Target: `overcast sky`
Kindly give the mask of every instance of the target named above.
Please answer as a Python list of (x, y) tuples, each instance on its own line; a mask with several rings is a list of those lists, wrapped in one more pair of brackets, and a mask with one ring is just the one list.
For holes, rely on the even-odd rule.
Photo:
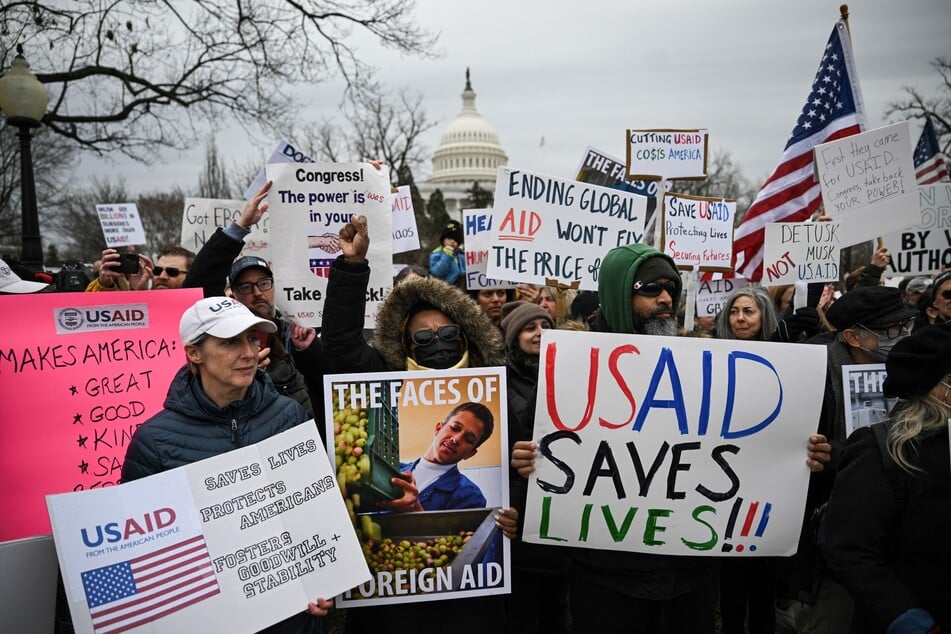
[[(421, 24), (440, 33), (441, 58), (430, 60), (406, 58), (361, 39), (360, 50), (393, 88), (407, 86), (420, 92), (429, 118), (439, 123), (423, 140), (430, 153), (436, 148), (442, 128), (459, 113), (466, 66), (470, 68), (480, 114), (495, 127), (512, 167), (571, 178), (586, 146), (591, 145), (623, 159), (626, 128), (708, 128), (712, 150), (728, 150), (748, 178), (760, 184), (775, 166), (806, 97), (826, 41), (839, 15), (839, 2), (815, 0), (779, 1), (747, 0), (592, 0), (479, 0), (467, 3), (443, 0), (418, 0), (416, 14)], [(870, 128), (884, 125), (884, 106), (901, 95), (902, 86), (916, 86), (929, 95), (937, 94), (938, 76), (928, 63), (935, 57), (951, 55), (951, 2), (947, 0), (855, 0), (849, 4), (854, 55)], [(122, 175), (133, 193), (181, 185), (188, 194), (196, 190), (203, 157), (202, 138), (193, 153), (165, 155), (164, 161), (149, 167), (126, 163), (111, 164), (84, 157), (80, 177), (105, 172)], [(240, 128), (220, 131), (217, 142), (229, 165), (269, 154), (279, 139), (266, 139), (253, 148)], [(328, 84), (303, 92), (311, 105), (300, 114), (302, 119), (318, 119), (333, 113), (342, 93), (339, 84)], [(921, 127), (912, 123), (913, 142)], [(430, 174), (428, 163), (416, 179)]]

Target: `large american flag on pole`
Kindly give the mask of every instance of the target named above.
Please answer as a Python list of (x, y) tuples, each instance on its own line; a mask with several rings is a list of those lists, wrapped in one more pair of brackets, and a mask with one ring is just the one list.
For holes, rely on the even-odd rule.
[(199, 535), (153, 552), (127, 561), (83, 572), (81, 577), (95, 633), (119, 633), (145, 624), (216, 595), (220, 592), (203, 536)]
[(777, 167), (761, 189), (734, 235), (734, 274), (756, 281), (761, 278), (766, 224), (776, 222), (802, 222), (818, 211), (821, 201), (820, 184), (813, 179), (813, 148), (818, 144), (856, 134), (866, 127), (864, 109), (852, 55), (849, 35), (845, 21), (839, 20), (827, 43), (808, 97)]
[(926, 122), (914, 151), (914, 163), (916, 170), (916, 180), (919, 185), (925, 185), (948, 180), (949, 176), (947, 162), (941, 151), (933, 124), (930, 118), (926, 118)]

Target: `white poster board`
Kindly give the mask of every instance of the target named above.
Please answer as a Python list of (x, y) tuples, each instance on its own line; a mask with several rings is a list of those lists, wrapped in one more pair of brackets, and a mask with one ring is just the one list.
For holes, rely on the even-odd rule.
[[(246, 203), (242, 200), (224, 199), (186, 198), (182, 223), (181, 246), (197, 253), (218, 227), (224, 229), (240, 217)], [(241, 254), (258, 256), (270, 261), (270, 248), (268, 228), (269, 220), (269, 212), (265, 212), (260, 220), (250, 227), (250, 232), (245, 238)]]
[(466, 288), (470, 290), (489, 289), (502, 289), (515, 288), (515, 283), (491, 278), (487, 275), (487, 266), (491, 251), (490, 246), (492, 219), (492, 209), (462, 209), (465, 236), (466, 280)]
[(628, 129), (626, 134), (627, 146), (627, 179), (680, 179), (701, 180), (707, 178), (707, 157), (708, 131), (704, 129)]
[(822, 346), (547, 330), (543, 334), (533, 439), (538, 445), (536, 468), (530, 478), (523, 537), (526, 542), (671, 555), (708, 556), (791, 555), (797, 550), (810, 470), (806, 464), (806, 440), (816, 429), (825, 377), (826, 353)]
[[(265, 161), (265, 165), (269, 164), (284, 163), (312, 163), (316, 161), (286, 140), (282, 139), (275, 148), (269, 158)], [(267, 181), (266, 167), (262, 167), (244, 193), (245, 200), (249, 200), (262, 188)]]
[(275, 300), (280, 309), (301, 325), (320, 327), (325, 293), (330, 266), (340, 253), (339, 230), (355, 216), (366, 215), (371, 239), (368, 255), (370, 274), (364, 328), (374, 328), (377, 309), (392, 285), (392, 209), (388, 168), (377, 169), (366, 163), (280, 163), (267, 165), (267, 179), (274, 181), (269, 194), (271, 243), (282, 248), (272, 248), (272, 263), (278, 285), (275, 290)]
[(814, 148), (815, 164), (821, 189), (825, 213), (837, 221), (858, 213), (864, 221), (864, 235), (856, 235), (858, 241), (905, 229), (919, 222), (917, 190), (909, 127), (906, 121), (818, 145)]
[(831, 222), (769, 223), (765, 225), (765, 240), (762, 284), (767, 285), (793, 284), (800, 281), (811, 282), (838, 281), (839, 277), (840, 250), (853, 243), (843, 239), (844, 228), (853, 222)]
[(732, 270), (733, 236), (736, 200), (672, 193), (665, 193), (663, 200), (663, 214), (661, 250), (672, 258), (679, 268), (704, 271), (727, 272)]
[(846, 437), (850, 436), (856, 429), (874, 424), (888, 419), (889, 413), (898, 399), (885, 397), (883, 384), (887, 374), (884, 363), (873, 364), (847, 365), (842, 366), (842, 374), (845, 415)]
[(495, 193), (490, 243), (491, 251), (486, 273), (490, 278), (549, 285), (561, 284), (584, 290), (597, 290), (597, 276), (602, 257), (613, 247), (643, 241), (647, 198), (619, 190), (504, 167), (499, 168)]
[(400, 186), (392, 196), (392, 235), (393, 253), (401, 253), (420, 249), (419, 236), (412, 198), (409, 186)]
[(919, 223), (904, 230), (884, 236), (883, 241), (891, 256), (890, 271), (904, 276), (915, 275), (928, 275), (941, 270), (951, 269), (951, 183), (944, 182), (918, 187), (918, 205), (920, 216)]
[(114, 203), (110, 204), (97, 204), (96, 208), (107, 247), (113, 248), (132, 245), (144, 245), (147, 241), (138, 211), (135, 203)]
[(734, 291), (746, 286), (748, 282), (745, 278), (736, 277), (713, 280), (704, 280), (700, 282), (696, 295), (696, 316), (701, 317), (716, 317), (723, 309), (727, 299)]
[(254, 632), (305, 610), (308, 602), (320, 597), (328, 598), (370, 577), (314, 422), (310, 421), (256, 444), (119, 486), (47, 497), (56, 547), (76, 632), (106, 631), (122, 626), (148, 632)]

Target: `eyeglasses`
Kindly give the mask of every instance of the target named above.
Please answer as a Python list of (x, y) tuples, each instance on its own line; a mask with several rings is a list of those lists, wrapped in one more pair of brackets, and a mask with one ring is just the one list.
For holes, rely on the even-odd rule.
[(638, 286), (636, 283), (633, 290), (633, 294), (642, 295), (648, 297), (656, 297), (665, 291), (672, 297), (675, 293), (678, 285), (673, 281), (667, 281), (665, 282), (651, 282)]
[(426, 346), (432, 343), (437, 337), (441, 340), (447, 342), (456, 340), (461, 335), (461, 327), (456, 324), (451, 324), (442, 326), (436, 330), (428, 329), (423, 329), (413, 332), (410, 340), (418, 346)]
[(856, 325), (860, 327), (881, 339), (885, 339), (892, 340), (910, 334), (915, 322), (915, 318), (910, 318), (904, 322), (883, 327), (875, 328), (869, 328), (861, 324)]
[(179, 276), (180, 274), (184, 274), (188, 272), (187, 270), (182, 270), (175, 267), (169, 267), (155, 266), (153, 269), (153, 276), (160, 276), (164, 272), (169, 276), (167, 277), (175, 278)]
[(263, 292), (271, 290), (273, 287), (273, 278), (263, 278), (255, 282), (245, 282), (236, 284), (232, 287), (235, 292), (242, 295), (252, 294), (254, 287)]

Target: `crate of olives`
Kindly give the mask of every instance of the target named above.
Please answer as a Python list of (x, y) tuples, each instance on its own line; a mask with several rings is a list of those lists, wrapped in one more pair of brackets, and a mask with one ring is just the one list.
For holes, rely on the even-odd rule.
[[(398, 411), (388, 406), (371, 408), (350, 405), (348, 389), (341, 404), (336, 393), (333, 397), (334, 436), (334, 449), (338, 480), (346, 498), (351, 501), (355, 511), (376, 509), (376, 500), (395, 499), (402, 495), (401, 489), (390, 482), (392, 478), (399, 475), (399, 430)], [(389, 382), (384, 382), (385, 389), (389, 390)]]

